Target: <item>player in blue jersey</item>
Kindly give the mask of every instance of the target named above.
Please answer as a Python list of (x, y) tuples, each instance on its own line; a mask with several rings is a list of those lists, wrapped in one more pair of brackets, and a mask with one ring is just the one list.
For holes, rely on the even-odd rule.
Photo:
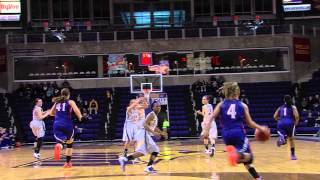
[(71, 161), (72, 151), (73, 151), (72, 147), (73, 143), (74, 129), (73, 122), (71, 117), (72, 111), (73, 111), (80, 121), (82, 121), (86, 120), (86, 117), (82, 116), (82, 115), (79, 109), (76, 104), (73, 100), (69, 100), (70, 96), (70, 92), (69, 89), (65, 88), (61, 90), (61, 95), (53, 100), (54, 101), (54, 105), (52, 107), (50, 111), (50, 115), (55, 116), (53, 127), (54, 136), (57, 142), (54, 149), (54, 156), (55, 160), (59, 160), (60, 158), (60, 153), (63, 146), (64, 145), (66, 145), (66, 162), (64, 165), (65, 168), (71, 168), (72, 166)]
[[(253, 177), (258, 180), (262, 179), (255, 169), (251, 164), (253, 163), (253, 155), (250, 148), (249, 143), (244, 127), (244, 123), (247, 123), (249, 127), (258, 129), (261, 131), (266, 132), (270, 130), (267, 127), (261, 126), (255, 123), (252, 119), (250, 115), (248, 106), (239, 100), (240, 90), (237, 82), (226, 82), (223, 86), (223, 92), (225, 97), (224, 101), (221, 102), (215, 107), (211, 121), (215, 120), (220, 114), (220, 119), (222, 126), (222, 136), (225, 143), (227, 145), (226, 150), (228, 154), (228, 158), (230, 165), (235, 166), (236, 164), (243, 163), (246, 168)], [(204, 134), (208, 136), (209, 128), (206, 128)]]
[(289, 141), (291, 153), (291, 160), (297, 160), (296, 156), (295, 155), (295, 149), (294, 140), (295, 126), (298, 125), (299, 121), (299, 114), (297, 110), (296, 106), (293, 105), (291, 96), (289, 95), (285, 95), (284, 98), (284, 105), (280, 106), (276, 111), (274, 115), (274, 119), (279, 122), (278, 123), (277, 127), (279, 136), (277, 142), (278, 147), (279, 147), (286, 144), (288, 138)]

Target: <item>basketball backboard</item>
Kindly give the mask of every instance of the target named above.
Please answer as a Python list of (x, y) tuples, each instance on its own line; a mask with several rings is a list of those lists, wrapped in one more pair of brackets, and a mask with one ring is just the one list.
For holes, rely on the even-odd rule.
[(135, 75), (131, 75), (130, 78), (130, 83), (131, 93), (143, 93), (142, 89), (143, 90), (145, 88), (151, 89), (151, 92), (161, 92), (163, 91), (163, 87), (162, 74), (137, 74)]

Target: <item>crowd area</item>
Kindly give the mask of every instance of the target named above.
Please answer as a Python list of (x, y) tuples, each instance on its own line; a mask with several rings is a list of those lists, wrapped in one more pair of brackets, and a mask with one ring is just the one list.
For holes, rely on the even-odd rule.
[[(46, 102), (51, 102), (53, 97), (56, 97), (60, 95), (60, 90), (64, 88), (66, 88), (70, 89), (72, 95), (72, 93), (73, 89), (67, 81), (64, 81), (59, 87), (56, 82), (36, 83), (21, 84), (19, 88), (15, 91), (15, 95), (20, 96), (18, 97), (30, 100), (34, 100), (36, 98), (40, 98), (44, 100)], [(99, 109), (99, 104), (97, 100), (93, 98), (82, 98), (81, 94), (77, 94), (74, 99), (74, 100), (78, 106), (82, 113), (95, 114), (97, 114)], [(110, 113), (110, 109), (109, 105), (111, 104), (112, 98), (112, 92), (108, 90), (107, 90), (105, 94), (105, 98), (107, 105), (107, 112)]]
[(56, 82), (50, 82), (32, 83), (28, 83), (26, 84), (22, 83), (15, 92), (14, 94), (20, 97), (20, 98), (24, 98), (29, 100), (33, 100), (36, 98), (40, 98), (44, 100), (45, 101), (51, 101), (52, 98), (60, 95), (60, 90), (63, 88), (68, 88), (71, 90), (73, 89), (67, 81), (64, 81), (60, 88)]
[(15, 145), (15, 134), (16, 130), (14, 124), (14, 118), (11, 106), (10, 106), (7, 94), (3, 93), (4, 94), (0, 94), (0, 149), (6, 149), (13, 148)]
[[(200, 96), (200, 97), (204, 95), (210, 95), (211, 99), (210, 104), (211, 102), (214, 106), (215, 105), (221, 101), (223, 100), (221, 89), (225, 80), (223, 76), (220, 76), (216, 77), (212, 76), (209, 80), (197, 80), (197, 81), (193, 83), (191, 88), (194, 95), (194, 100), (196, 100), (195, 98)], [(249, 104), (249, 100), (247, 97), (245, 90), (242, 89), (241, 91), (240, 100), (246, 104)], [(197, 106), (199, 106), (198, 103)]]
[[(309, 127), (320, 127), (320, 95), (319, 97), (320, 92), (318, 92), (312, 95), (313, 94), (307, 94), (304, 88), (299, 83), (295, 83), (292, 87), (292, 92), (291, 92), (293, 99), (294, 104), (296, 105), (299, 111), (303, 121), (307, 122)], [(320, 137), (320, 129), (316, 136)]]

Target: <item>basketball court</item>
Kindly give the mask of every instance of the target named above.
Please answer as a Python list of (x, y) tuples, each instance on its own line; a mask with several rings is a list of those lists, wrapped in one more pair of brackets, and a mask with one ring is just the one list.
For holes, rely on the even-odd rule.
[[(47, 145), (42, 151), (42, 160), (38, 162), (34, 161), (32, 147), (30, 146), (12, 150), (0, 151), (1, 165), (1, 179), (27, 179), (31, 180), (36, 179), (52, 180), (57, 179), (148, 179), (211, 179), (216, 180), (231, 179), (244, 180), (251, 179), (250, 175), (242, 165), (235, 167), (231, 167), (227, 164), (225, 151), (223, 153), (224, 144), (220, 139), (218, 142), (216, 155), (212, 158), (203, 153), (203, 147), (199, 139), (194, 139), (190, 140), (176, 140), (161, 142), (159, 144), (161, 151), (160, 155), (154, 166), (158, 170), (158, 174), (147, 175), (143, 172), (145, 165), (148, 160), (145, 156), (142, 161), (134, 164), (129, 163), (124, 174), (121, 170), (118, 161), (118, 157), (121, 153), (122, 147), (122, 143), (92, 143), (88, 144), (82, 143), (76, 143), (74, 151), (73, 163), (73, 167), (67, 170), (63, 169), (64, 157), (58, 162), (53, 160), (53, 145)], [(265, 143), (258, 142), (251, 139), (251, 145), (255, 156), (255, 160), (254, 164), (256, 168), (262, 175), (264, 179), (299, 180), (297, 179), (312, 180), (319, 179), (320, 171), (318, 164), (320, 158), (318, 153), (320, 150), (320, 143), (310, 142), (312, 141), (296, 140), (298, 161), (291, 161), (289, 157), (289, 150), (285, 147), (277, 148), (275, 139), (273, 138)]]
[[(99, 142), (75, 143), (74, 152), (72, 159), (73, 167), (70, 169), (63, 169), (65, 158), (64, 156), (60, 161), (54, 161), (53, 154), (53, 145), (46, 145), (41, 151), (41, 161), (35, 161), (32, 155), (34, 149), (30, 146), (25, 146), (19, 149), (0, 151), (1, 165), (0, 164), (1, 176), (4, 179), (41, 179), (45, 180), (64, 179), (155, 179), (209, 179), (216, 180), (231, 179), (244, 180), (252, 178), (245, 168), (241, 165), (234, 167), (229, 166), (226, 157), (224, 150), (224, 143), (219, 138), (215, 155), (213, 159), (204, 153), (204, 148), (200, 139), (177, 139), (158, 143), (161, 149), (160, 154), (153, 167), (159, 172), (155, 174), (147, 174), (143, 171), (148, 161), (149, 156), (144, 156), (140, 162), (130, 162), (126, 168), (126, 173), (121, 171), (118, 159), (122, 152), (123, 146), (123, 142)], [(254, 165), (259, 173), (266, 179), (279, 179), (283, 180), (308, 179), (319, 179), (320, 171), (319, 163), (320, 159), (318, 152), (320, 151), (320, 143), (301, 139), (296, 141), (296, 150), (298, 161), (293, 161), (289, 159), (289, 148), (284, 147), (280, 148), (276, 147), (276, 138), (270, 138), (272, 139), (264, 143), (251, 138), (251, 147), (254, 153), (255, 158)], [(131, 93), (138, 94), (142, 93), (151, 101), (158, 100), (164, 108), (167, 119), (169, 114), (168, 103), (170, 101), (163, 89), (163, 84), (162, 75), (133, 75), (130, 79)]]

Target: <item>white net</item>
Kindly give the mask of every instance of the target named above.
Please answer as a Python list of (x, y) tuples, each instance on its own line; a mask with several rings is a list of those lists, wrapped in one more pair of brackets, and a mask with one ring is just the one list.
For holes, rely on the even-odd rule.
[(150, 98), (151, 89), (143, 89), (143, 93), (145, 98), (146, 98), (149, 102)]

